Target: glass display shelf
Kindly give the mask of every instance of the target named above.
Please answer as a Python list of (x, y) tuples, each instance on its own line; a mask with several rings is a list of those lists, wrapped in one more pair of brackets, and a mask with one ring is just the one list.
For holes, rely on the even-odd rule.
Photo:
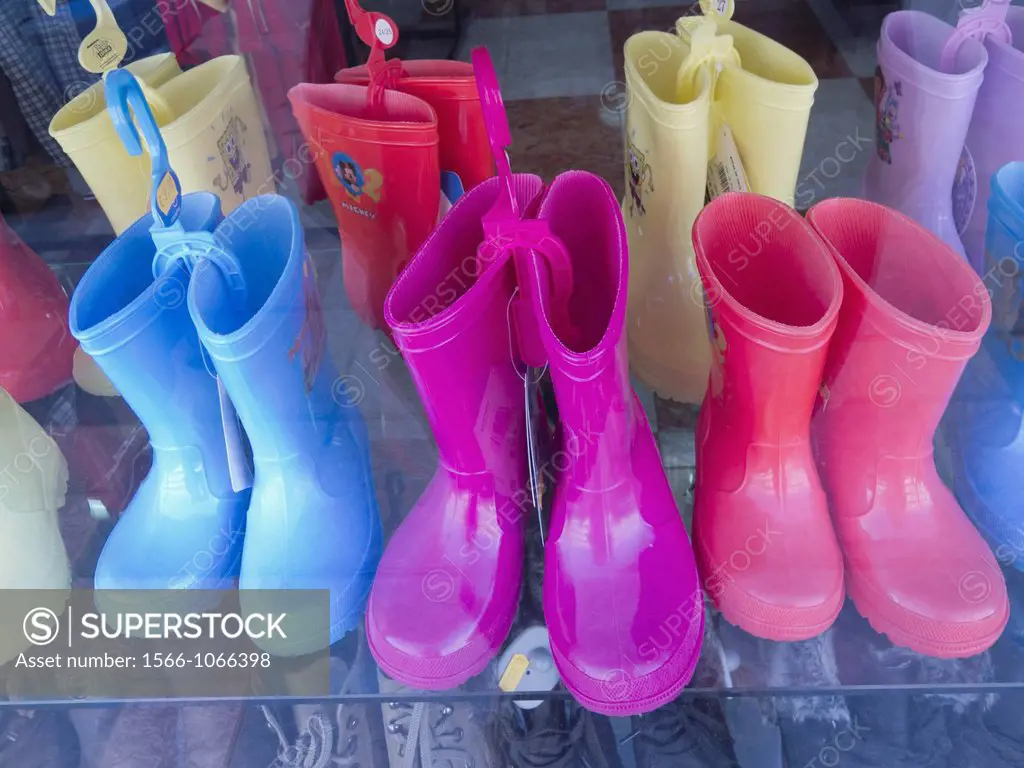
[[(707, 602), (708, 623), (701, 660), (694, 678), (680, 699), (872, 695), (889, 693), (986, 694), (1024, 690), (1024, 576), (1009, 569), (1006, 573), (1013, 608), (1009, 626), (993, 650), (967, 660), (931, 659), (897, 647), (869, 627), (848, 601), (833, 628), (809, 642), (781, 643), (758, 639), (726, 623)], [(425, 488), (436, 468), (436, 448), (408, 370), (390, 339), (363, 325), (349, 306), (342, 287), (337, 233), (310, 220), (306, 232), (309, 250), (317, 268), (331, 353), (339, 371), (339, 384), (358, 402), (369, 428), (376, 487), (386, 541)], [(332, 683), (332, 695), (323, 698), (266, 696), (247, 699), (247, 704), (311, 702), (343, 704), (399, 701), (433, 703), (533, 700), (571, 701), (563, 688), (539, 693), (501, 691), (497, 685), (502, 672), (494, 661), (484, 672), (456, 690), (433, 692), (381, 687), (379, 672), (366, 647), (362, 624), (332, 648), (333, 662), (350, 671), (343, 686)], [(115, 433), (123, 443), (135, 434), (135, 445), (109, 467), (110, 473), (126, 475), (147, 471), (147, 448), (134, 415), (119, 398), (99, 398), (73, 388), (28, 406), (40, 423), (51, 423), (70, 397), (83, 433)], [(666, 473), (687, 525), (692, 513), (695, 408), (661, 400), (633, 381), (656, 432)], [(94, 565), (116, 519), (84, 489), (72, 485), (59, 519), (74, 571), (74, 587), (90, 587)], [(522, 602), (510, 639), (529, 626), (544, 625), (540, 604), (543, 561), (541, 543), (531, 520)], [(0, 707), (101, 707), (119, 702), (112, 700), (0, 700)], [(96, 253), (56, 263), (50, 261), (71, 291)], [(148, 703), (201, 704), (228, 699), (151, 699)], [(129, 471), (118, 463), (135, 462)], [(680, 628), (665, 626), (666, 635)]]

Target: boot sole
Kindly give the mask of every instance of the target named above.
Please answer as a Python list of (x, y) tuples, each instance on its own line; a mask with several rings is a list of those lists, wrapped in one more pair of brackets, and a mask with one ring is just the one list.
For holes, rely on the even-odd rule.
[(984, 635), (964, 641), (943, 642), (923, 637), (903, 628), (896, 622), (886, 616), (871, 599), (866, 597), (866, 592), (851, 581), (848, 585), (848, 593), (857, 610), (877, 633), (884, 635), (895, 645), (929, 656), (946, 659), (953, 658), (967, 658), (983, 652), (993, 646), (1003, 632), (1009, 620), (1009, 602), (1005, 603), (1003, 612), (996, 629)]
[[(695, 645), (681, 674), (667, 687), (659, 692), (647, 695), (638, 699), (600, 699), (587, 695), (570, 683), (571, 678), (585, 679), (590, 686), (610, 688), (623, 682), (628, 688), (639, 681), (626, 679), (617, 681), (611, 679), (597, 680), (576, 669), (557, 648), (553, 642), (551, 646), (552, 656), (566, 689), (582, 706), (594, 713), (607, 716), (619, 716), (643, 714), (654, 711), (675, 699), (692, 679), (702, 651), (702, 641), (705, 629), (705, 618), (702, 610), (697, 636), (701, 639)], [(624, 672), (621, 670), (613, 670), (612, 672)]]
[[(845, 586), (841, 583), (837, 592), (817, 610), (805, 609), (791, 609), (787, 607), (766, 604), (735, 588), (726, 587), (718, 597), (711, 599), (726, 621), (759, 638), (782, 642), (807, 640), (818, 636), (832, 626), (841, 611), (845, 598)], [(708, 563), (704, 548), (698, 541), (695, 550), (701, 573), (713, 572)], [(756, 606), (757, 613), (750, 611), (746, 606)]]
[[(390, 678), (413, 688), (441, 691), (456, 688), (485, 670), (490, 662), (497, 656), (505, 639), (510, 632), (518, 607), (518, 602), (507, 618), (495, 623), (498, 631), (491, 635), (502, 639), (495, 644), (489, 645), (482, 654), (476, 657), (468, 664), (461, 665), (459, 669), (451, 674), (442, 676), (423, 676), (413, 671), (417, 666), (422, 666), (422, 660), (394, 650), (384, 644), (389, 650), (387, 655), (382, 655), (380, 650), (382, 646), (375, 637), (375, 631), (368, 619), (366, 634), (371, 653), (381, 670)], [(405, 666), (399, 667), (388, 660), (388, 655), (400, 656), (409, 663)], [(491, 633), (481, 631), (479, 637), (484, 638)], [(434, 664), (438, 663), (442, 659), (430, 659)], [(464, 646), (462, 650), (473, 646)]]

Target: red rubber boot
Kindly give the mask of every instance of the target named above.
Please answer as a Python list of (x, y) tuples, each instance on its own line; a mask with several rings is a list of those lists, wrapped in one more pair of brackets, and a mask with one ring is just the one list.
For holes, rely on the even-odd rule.
[(437, 115), (423, 100), (397, 91), (379, 91), (370, 105), (370, 87), (338, 84), (300, 84), (288, 91), (291, 104), (337, 218), (342, 242), (343, 277), (347, 296), (359, 316), (372, 327), (388, 330), (383, 311), (384, 300), (395, 278), (438, 222), (440, 197)]
[[(401, 62), (401, 71), (393, 82), (393, 89), (422, 99), (436, 111), (439, 137), (438, 153), (441, 170), (454, 172), (459, 175), (466, 192), (494, 174), (494, 163), (481, 111), (478, 89), (471, 65), (465, 62), (441, 60), (410, 60)], [(369, 84), (368, 68), (364, 65), (340, 70), (335, 77), (336, 82), (363, 85)]]
[(991, 319), (991, 303), (985, 286), (964, 259), (922, 226), (885, 206), (854, 199), (830, 199), (812, 207), (807, 220), (831, 248), (844, 279), (844, 301), (824, 372), (829, 397), (814, 416), (813, 435), (819, 470), (830, 501), (834, 524), (845, 558), (847, 589), (860, 614), (895, 643), (927, 655), (944, 658), (972, 656), (992, 646), (1010, 616), (1005, 584), (993, 554), (938, 476), (933, 457), (933, 435), (964, 367), (977, 350)]
[(836, 325), (843, 292), (840, 275), (826, 248), (793, 209), (771, 198), (750, 194), (729, 194), (716, 198), (698, 215), (693, 228), (693, 241), (708, 308), (713, 366), (697, 427), (697, 460), (693, 536), (704, 587), (728, 621), (757, 636), (780, 641), (808, 639), (830, 627), (845, 600), (842, 559), (810, 447), (810, 416), (819, 390), (828, 342)]
[(0, 386), (20, 403), (36, 400), (52, 393), (72, 380), (72, 362), (77, 343), (68, 329), (68, 297), (56, 276), (39, 256), (0, 218)]

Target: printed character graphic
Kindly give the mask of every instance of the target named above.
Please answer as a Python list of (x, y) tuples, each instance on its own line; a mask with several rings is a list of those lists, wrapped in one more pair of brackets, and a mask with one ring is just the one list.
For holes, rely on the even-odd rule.
[(243, 151), (242, 136), (247, 130), (245, 123), (237, 116), (232, 116), (228, 121), (226, 126), (217, 143), (223, 165), (223, 172), (216, 177), (213, 184), (222, 191), (230, 189), (241, 198), (245, 200), (244, 187), (251, 179), (251, 164), (246, 161)]
[(351, 163), (347, 162), (342, 162), (336, 167), (336, 171), (350, 193), (357, 197), (361, 195), (363, 190), (362, 180), (357, 174), (355, 166)]
[(884, 162), (891, 165), (892, 161), (891, 152), (891, 145), (893, 141), (902, 137), (897, 120), (898, 116), (899, 100), (902, 94), (902, 85), (900, 81), (895, 81), (890, 88), (880, 67), (876, 67), (875, 76), (876, 136), (876, 151), (880, 159)]
[(380, 201), (380, 189), (383, 179), (379, 171), (375, 168), (369, 168), (365, 171), (351, 158), (343, 153), (336, 152), (331, 160), (331, 164), (334, 168), (334, 173), (342, 187), (353, 201), (366, 197), (376, 202)]
[(353, 201), (358, 201), (365, 196), (371, 199), (375, 202), (379, 201), (382, 176), (376, 169), (370, 168), (364, 172), (358, 163), (351, 157), (338, 151), (332, 158), (332, 165), (336, 176), (342, 187)]
[(647, 163), (645, 156), (631, 141), (627, 147), (627, 179), (631, 198), (630, 207), (631, 215), (644, 215), (646, 211), (643, 201), (642, 194), (645, 189), (649, 193), (654, 191), (652, 167)]

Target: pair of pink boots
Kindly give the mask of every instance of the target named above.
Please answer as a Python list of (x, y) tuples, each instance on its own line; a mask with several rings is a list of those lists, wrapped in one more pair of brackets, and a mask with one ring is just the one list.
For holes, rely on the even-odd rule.
[(703, 606), (693, 554), (644, 412), (630, 386), (624, 331), (627, 290), (627, 243), (619, 205), (607, 182), (582, 171), (559, 175), (547, 190), (539, 177), (516, 174), (509, 179), (526, 227), (537, 234), (535, 248), (503, 248), (501, 242), (485, 242), (483, 222), (502, 193), (499, 178), (482, 182), (455, 205), (398, 278), (385, 301), (385, 316), (415, 381), (438, 444), (439, 466), (430, 484), (390, 540), (380, 564), (366, 613), (370, 650), (386, 674), (414, 688), (440, 690), (455, 687), (486, 668), (501, 647), (516, 615), (522, 586), (525, 520), (534, 513), (528, 489), (527, 438), (524, 411), (524, 364), (549, 367), (558, 407), (557, 451), (541, 473), (556, 484), (546, 544), (543, 600), (553, 657), (565, 686), (586, 707), (605, 714), (649, 712), (675, 697), (691, 678), (702, 645)]
[(805, 222), (794, 210), (766, 197), (732, 194), (715, 199), (697, 218), (692, 234), (708, 306), (715, 359), (698, 427), (694, 544), (704, 585), (726, 619), (753, 634), (780, 641), (807, 639), (830, 627), (848, 593), (861, 614), (896, 644), (936, 657), (967, 657), (993, 645), (1009, 619), (1006, 587), (994, 556), (936, 473), (932, 437), (956, 383), (991, 321), (991, 304), (986, 288), (964, 259), (922, 226), (885, 206), (853, 199), (830, 199), (812, 207)]

